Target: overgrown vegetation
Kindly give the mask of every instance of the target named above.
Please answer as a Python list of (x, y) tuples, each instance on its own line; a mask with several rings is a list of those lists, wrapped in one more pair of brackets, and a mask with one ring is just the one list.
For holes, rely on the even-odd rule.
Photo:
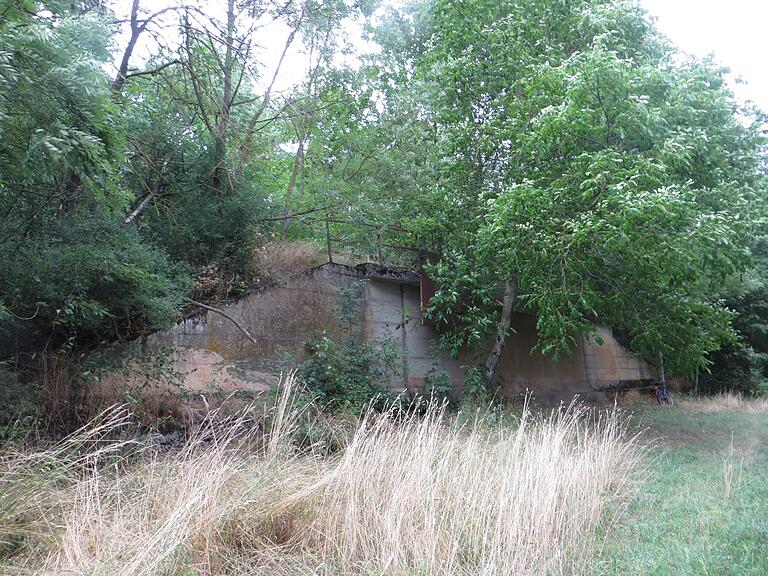
[(388, 386), (403, 351), (389, 341), (369, 342), (360, 337), (362, 311), (361, 306), (364, 282), (358, 281), (345, 288), (341, 288), (336, 304), (336, 311), (343, 333), (335, 337), (324, 331), (317, 334), (304, 344), (309, 358), (302, 364), (299, 373), (308, 390), (324, 408), (333, 412), (343, 412), (359, 415), (372, 403), (378, 407), (393, 403), (399, 394)]
[(396, 363), (399, 357), (398, 349), (393, 346), (362, 341), (355, 335), (346, 336), (340, 341), (333, 340), (327, 334), (321, 333), (304, 344), (310, 357), (302, 366), (300, 373), (310, 392), (316, 394), (320, 404), (333, 411), (360, 413), (373, 399), (377, 405), (391, 400), (398, 394), (387, 387), (392, 373), (396, 368)]
[[(78, 362), (94, 350), (169, 326), (182, 312), (187, 295), (213, 304), (283, 280), (305, 262), (326, 260), (343, 249), (383, 262), (428, 262), (438, 289), (428, 311), (442, 332), (442, 346), (456, 352), (497, 337), (481, 374), (490, 391), (514, 310), (537, 315), (540, 349), (557, 361), (596, 323), (608, 324), (624, 335), (629, 346), (655, 363), (662, 357), (670, 375), (700, 380), (702, 390), (759, 391), (766, 377), (763, 223), (765, 211), (765, 115), (735, 100), (726, 82), (726, 70), (677, 52), (637, 3), (623, 0), (415, 0), (401, 4), (340, 0), (181, 2), (154, 11), (148, 2), (77, 2), (0, 0), (0, 361), (18, 387), (40, 388), (39, 356), (63, 354)], [(360, 399), (381, 373), (376, 352), (347, 339), (332, 378), (319, 363), (311, 370), (317, 388), (358, 386)], [(371, 51), (351, 38), (352, 22), (364, 29)], [(320, 336), (312, 346), (317, 358), (334, 354)], [(281, 38), (281, 47), (260, 45), (265, 30)], [(440, 391), (446, 384), (435, 370), (427, 387)], [(354, 363), (347, 354), (371, 360)]]
[[(480, 343), (495, 331), (498, 343), (485, 365), (485, 378), (491, 385), (513, 310), (536, 313), (540, 349), (556, 358), (571, 351), (577, 339), (597, 318), (627, 335), (630, 346), (656, 363), (661, 353), (668, 368), (685, 377), (708, 365), (707, 355), (734, 340), (730, 311), (720, 302), (717, 286), (744, 271), (750, 261), (748, 247), (764, 209), (763, 114), (736, 102), (724, 83), (724, 72), (709, 61), (682, 60), (636, 5), (630, 3), (573, 1), (556, 3), (543, 0), (527, 2), (473, 2), (471, 10), (460, 9), (453, 1), (435, 2), (432, 39), (423, 61), (425, 76), (443, 89), (435, 94), (431, 112), (445, 164), (433, 194), (436, 210), (423, 221), (444, 258), (431, 269), (440, 287), (431, 307), (432, 318), (445, 327), (444, 344), (453, 349)], [(497, 304), (503, 289), (503, 312)]]
[[(767, 118), (761, 110), (736, 100), (718, 63), (684, 55), (662, 36), (637, 2), (628, 0), (250, 0), (153, 2), (0, 0), (0, 572), (19, 575), (198, 576), (277, 574), (415, 575), (768, 574), (768, 466), (765, 392), (768, 373), (768, 253), (765, 246)], [(359, 284), (342, 290), (337, 306), (340, 329), (320, 330), (305, 342), (303, 362), (276, 394), (276, 404), (220, 409), (216, 375), (189, 414), (172, 413), (142, 395), (157, 385), (175, 391), (179, 378), (169, 354), (112, 355), (113, 346), (133, 341), (142, 350), (150, 333), (172, 326), (190, 304), (221, 314), (214, 305), (287, 280), (341, 253), (424, 268), (437, 287), (426, 314), (441, 332), (441, 347), (456, 353), (494, 341), (489, 354), (468, 370), (459, 399), (434, 350), (418, 402), (392, 391), (388, 385), (403, 366), (397, 347), (367, 340), (360, 329)], [(516, 311), (536, 315), (539, 350), (557, 362), (595, 325), (608, 324), (629, 348), (710, 396), (679, 400), (673, 408), (640, 407), (638, 421), (651, 429), (639, 440), (626, 414), (567, 405), (545, 415), (491, 408), (498, 364)], [(92, 387), (103, 369), (126, 379), (117, 391)], [(94, 411), (116, 400), (131, 407), (111, 407), (93, 420)]]
[(704, 393), (715, 393), (721, 391), (738, 391), (746, 395), (764, 394), (768, 389), (768, 287), (765, 282), (768, 277), (765, 238), (761, 235), (752, 247), (755, 266), (745, 277), (727, 284), (722, 290), (722, 297), (725, 303), (734, 313), (733, 327), (737, 335), (735, 340), (727, 343), (711, 355), (712, 364), (711, 371), (700, 374), (700, 391)]
[(215, 415), (170, 454), (159, 455), (144, 441), (107, 441), (117, 433), (131, 429), (125, 413), (116, 408), (53, 447), (35, 452), (6, 453), (0, 461), (0, 475), (4, 488), (0, 496), (0, 568), (13, 573), (146, 575), (183, 574), (293, 574), (323, 570), (336, 574), (450, 575), (461, 574), (587, 574), (597, 551), (598, 525), (615, 519), (623, 500), (630, 495), (641, 452), (625, 428), (626, 418), (615, 411), (600, 414), (572, 407), (542, 418), (526, 412), (514, 420), (484, 420), (482, 413), (462, 424), (447, 416), (439, 404), (431, 404), (424, 416), (369, 412), (346, 435), (341, 451), (329, 456), (321, 447), (297, 447), (296, 434), (309, 409), (297, 401), (289, 379), (272, 409), (264, 413), (251, 410), (228, 422), (216, 422)]

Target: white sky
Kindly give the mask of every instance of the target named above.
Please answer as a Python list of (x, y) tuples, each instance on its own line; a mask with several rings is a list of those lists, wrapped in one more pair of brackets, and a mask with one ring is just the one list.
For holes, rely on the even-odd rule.
[(640, 4), (653, 15), (657, 17), (657, 26), (675, 44), (688, 53), (703, 57), (713, 52), (717, 61), (733, 70), (734, 78), (740, 77), (746, 84), (730, 83), (741, 100), (751, 100), (768, 112), (768, 0), (640, 0)]
[[(262, 27), (257, 33), (257, 39), (253, 47), (252, 57), (261, 64), (258, 77), (255, 81), (258, 89), (263, 91), (271, 78), (291, 29), (279, 20)], [(276, 93), (289, 92), (306, 78), (309, 65), (306, 48), (298, 37), (289, 49), (274, 88)], [(207, 15), (223, 21), (226, 15), (226, 3), (222, 0), (188, 0), (184, 2), (177, 0), (140, 0), (141, 16), (159, 11), (170, 6), (177, 6), (184, 3), (197, 5)], [(179, 35), (177, 25), (179, 17), (176, 12), (167, 12), (150, 29), (161, 36), (165, 45), (174, 48), (179, 44)], [(373, 45), (363, 40), (361, 23), (346, 18), (342, 23), (343, 32), (340, 37), (350, 43), (356, 50), (371, 50)], [(145, 33), (137, 45), (131, 61), (131, 68), (140, 67), (157, 49), (156, 40)], [(128, 39), (128, 26), (124, 24), (122, 33), (116, 43), (115, 60), (109, 68), (110, 76), (116, 74), (117, 66)], [(130, 14), (132, 0), (113, 0), (111, 6), (118, 18), (127, 19)], [(338, 54), (336, 60), (338, 64), (351, 64), (355, 62), (354, 54), (346, 55)]]
[[(638, 0), (657, 20), (658, 28), (684, 51), (702, 57), (713, 53), (717, 61), (733, 70), (731, 85), (739, 98), (756, 102), (762, 109), (768, 111), (768, 0)], [(286, 61), (277, 88), (285, 90), (300, 80), (307, 66), (300, 43), (296, 43)], [(287, 33), (285, 25), (278, 25), (262, 31), (261, 56), (268, 69), (273, 67)], [(372, 49), (360, 38), (360, 25), (347, 21), (345, 36), (359, 49)], [(142, 7), (151, 11), (174, 4), (174, 0), (142, 0)], [(116, 0), (117, 13), (130, 10), (130, 0)], [(221, 9), (216, 1), (200, 0), (207, 9)], [(146, 55), (147, 45), (137, 50), (136, 59), (139, 63)], [(388, 3), (398, 4), (400, 0), (384, 0)], [(170, 35), (176, 35), (171, 26)], [(738, 77), (745, 83), (735, 82)]]

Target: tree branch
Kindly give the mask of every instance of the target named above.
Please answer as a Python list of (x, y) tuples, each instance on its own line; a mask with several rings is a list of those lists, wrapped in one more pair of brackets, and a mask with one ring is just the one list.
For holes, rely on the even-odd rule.
[(314, 208), (284, 216), (270, 217), (260, 218), (259, 221), (267, 222), (268, 221), (283, 221), (287, 219), (292, 219), (301, 216), (321, 211), (325, 211), (334, 206), (324, 206), (322, 207)]
[(165, 63), (161, 65), (156, 68), (149, 70), (127, 73), (125, 76), (126, 79), (136, 77), (156, 74), (168, 67), (177, 64), (181, 64), (183, 61), (177, 59)]
[(141, 200), (135, 209), (126, 217), (124, 221), (124, 225), (128, 225), (132, 223), (143, 211), (151, 200), (154, 198), (154, 194), (152, 192), (148, 192)]
[(245, 132), (245, 136), (241, 148), (241, 162), (245, 160), (248, 156), (254, 134), (256, 130), (256, 125), (262, 115), (270, 103), (271, 94), (278, 77), (287, 52), (293, 42), (298, 29), (298, 24), (293, 28), (287, 38), (281, 54), (269, 85), (266, 90), (261, 104), (250, 119)]
[(194, 305), (209, 311), (219, 314), (230, 321), (240, 330), (242, 334), (246, 336), (253, 344), (258, 345), (258, 341), (234, 318), (222, 310), (218, 308), (204, 304), (186, 297), (186, 301)]

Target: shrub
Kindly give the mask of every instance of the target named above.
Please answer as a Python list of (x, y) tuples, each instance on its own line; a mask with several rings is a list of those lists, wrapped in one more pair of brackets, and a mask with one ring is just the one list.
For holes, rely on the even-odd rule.
[(0, 258), (5, 264), (0, 280), (0, 300), (19, 317), (0, 323), (10, 332), (18, 330), (32, 333), (31, 339), (69, 348), (99, 340), (129, 339), (149, 330), (165, 327), (174, 321), (191, 283), (185, 267), (171, 263), (163, 252), (143, 242), (135, 231), (112, 221), (84, 218), (77, 218), (67, 222), (63, 222), (49, 233), (21, 246), (0, 245)]
[(434, 343), (430, 343), (430, 355), (432, 359), (432, 364), (429, 371), (424, 376), (422, 387), (422, 393), (426, 398), (442, 400), (451, 398), (453, 387), (451, 380), (446, 370), (441, 367), (440, 362), (440, 347)]
[(212, 198), (209, 188), (203, 184), (206, 176), (201, 174), (191, 178), (182, 189), (174, 189), (168, 200), (167, 211), (147, 211), (143, 216), (143, 235), (166, 250), (173, 259), (199, 267), (215, 264), (221, 269), (243, 275), (247, 269), (251, 253), (254, 248), (260, 218), (264, 213), (264, 201), (262, 192), (241, 186), (221, 198)]
[(463, 387), (461, 401), (461, 405), (464, 410), (472, 411), (479, 408), (487, 408), (491, 403), (493, 399), (492, 395), (489, 390), (480, 366), (467, 366), (465, 379), (463, 383)]
[(348, 337), (341, 341), (332, 340), (325, 332), (321, 332), (304, 344), (310, 358), (300, 367), (300, 376), (309, 391), (316, 395), (318, 403), (332, 411), (359, 413), (374, 399), (377, 405), (383, 405), (395, 398), (397, 394), (388, 387), (399, 353), (395, 346), (387, 343), (373, 343), (362, 341), (356, 337)]
[(331, 411), (359, 414), (373, 399), (376, 406), (382, 407), (397, 399), (397, 394), (388, 386), (402, 352), (391, 341), (369, 342), (362, 339), (358, 329), (361, 316), (362, 293), (366, 281), (358, 281), (350, 286), (341, 288), (336, 299), (336, 314), (343, 331), (342, 337), (332, 338), (325, 330), (316, 334), (304, 344), (309, 357), (300, 368), (299, 373), (309, 392), (316, 395), (319, 403)]

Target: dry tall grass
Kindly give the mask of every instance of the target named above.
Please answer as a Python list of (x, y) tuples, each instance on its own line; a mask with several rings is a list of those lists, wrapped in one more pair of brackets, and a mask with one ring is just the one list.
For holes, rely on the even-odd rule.
[[(519, 575), (586, 574), (600, 545), (596, 531), (626, 494), (640, 458), (637, 444), (627, 435), (624, 417), (614, 412), (596, 414), (574, 407), (540, 419), (526, 412), (514, 425), (479, 417), (466, 424), (445, 415), (442, 406), (431, 405), (425, 416), (371, 413), (364, 417), (341, 454), (329, 457), (311, 449), (297, 450), (291, 440), (304, 408), (293, 401), (290, 378), (274, 410), (257, 426), (245, 415), (224, 428), (207, 428), (192, 437), (179, 453), (164, 456), (147, 454), (136, 462), (121, 459), (68, 476), (38, 507), (40, 515), (11, 514), (0, 518), (7, 531), (26, 525), (25, 541), (0, 564), (3, 573), (59, 575), (67, 574), (123, 576), (258, 574)], [(23, 480), (19, 475), (1, 476), (8, 490), (15, 491)], [(14, 459), (9, 458), (2, 469), (14, 469)]]
[(130, 414), (123, 407), (113, 407), (67, 437), (41, 450), (17, 451), (9, 450), (4, 454), (0, 454), (0, 568), (4, 555), (9, 555), (22, 545), (29, 556), (35, 556), (56, 537), (50, 523), (55, 520), (57, 512), (71, 503), (71, 497), (79, 481), (97, 470), (109, 459), (123, 451), (130, 442), (116, 441), (112, 438), (116, 432), (130, 425)]
[(253, 250), (251, 258), (250, 267), (254, 274), (258, 275), (260, 279), (268, 283), (280, 283), (291, 277), (321, 264), (326, 261), (321, 249), (318, 245), (310, 241), (273, 241)]
[(308, 544), (324, 558), (334, 558), (351, 573), (378, 574), (586, 574), (598, 544), (595, 538), (597, 525), (605, 518), (606, 505), (620, 498), (638, 455), (631, 442), (622, 442), (624, 431), (615, 413), (596, 419), (579, 410), (557, 412), (549, 419), (534, 421), (525, 413), (518, 426), (488, 425), (480, 419), (469, 426), (446, 425), (442, 410), (433, 407), (426, 416), (396, 423), (385, 418), (361, 427), (340, 462), (312, 488), (291, 496), (282, 506), (292, 503), (311, 507)]
[(695, 411), (706, 412), (737, 411), (754, 414), (768, 414), (768, 398), (764, 397), (746, 398), (741, 393), (731, 392), (727, 392), (716, 395), (692, 399), (683, 400), (682, 405), (687, 409)]

